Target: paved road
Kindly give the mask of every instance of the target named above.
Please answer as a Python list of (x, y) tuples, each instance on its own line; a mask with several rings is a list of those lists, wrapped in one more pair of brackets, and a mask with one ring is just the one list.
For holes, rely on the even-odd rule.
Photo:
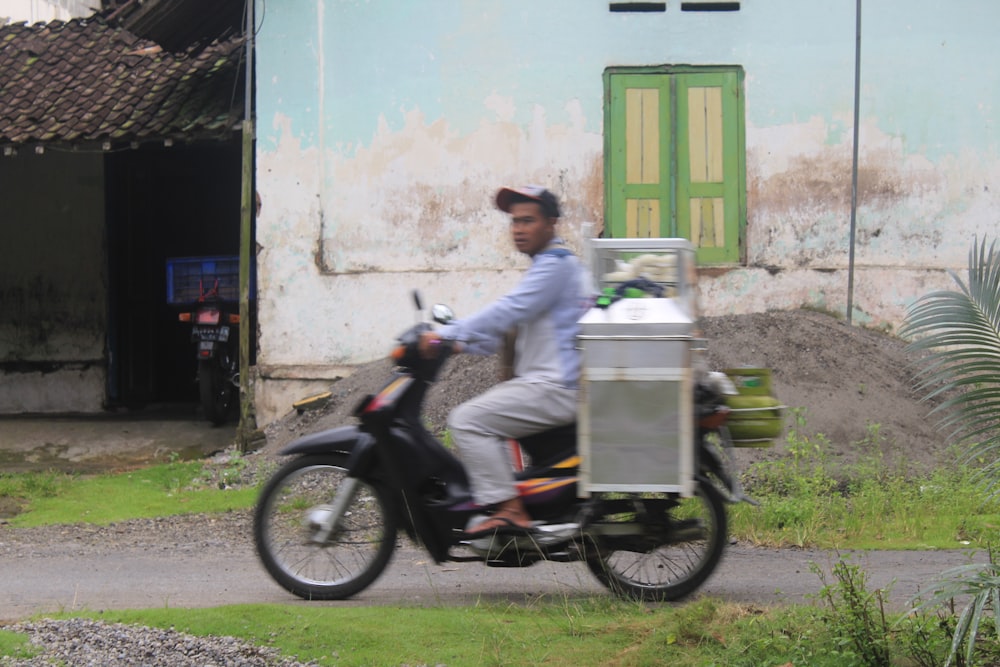
[[(260, 566), (250, 545), (229, 548), (212, 548), (196, 553), (166, 549), (149, 550), (113, 549), (98, 554), (45, 556), (42, 552), (19, 560), (1, 556), (0, 620), (12, 620), (43, 611), (175, 607), (201, 607), (246, 603), (275, 603), (336, 606), (472, 604), (487, 600), (523, 601), (542, 594), (557, 597), (607, 593), (581, 563), (541, 563), (525, 569), (495, 569), (472, 563), (435, 565), (414, 547), (400, 547), (385, 574), (370, 588), (350, 601), (324, 603), (304, 602), (280, 589)], [(729, 549), (721, 566), (699, 593), (731, 601), (765, 604), (813, 601), (822, 584), (809, 565), (814, 561), (828, 572), (838, 555), (824, 551), (762, 549), (735, 545)], [(852, 554), (851, 558), (869, 574), (869, 589), (888, 586), (895, 580), (889, 596), (891, 606), (899, 608), (934, 576), (948, 568), (986, 556), (962, 551), (930, 552), (868, 552)]]

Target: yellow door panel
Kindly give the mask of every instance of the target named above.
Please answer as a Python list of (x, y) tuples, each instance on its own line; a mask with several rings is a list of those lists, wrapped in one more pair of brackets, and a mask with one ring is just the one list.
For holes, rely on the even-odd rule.
[(626, 204), (626, 228), (627, 238), (653, 238), (660, 237), (660, 202), (656, 199), (627, 199)]
[(659, 91), (654, 88), (631, 88), (626, 90), (625, 102), (626, 108), (626, 183), (631, 184), (659, 184), (660, 176), (659, 166), (660, 131)]
[(692, 183), (720, 183), (724, 181), (723, 164), (723, 115), (721, 87), (693, 87), (688, 89), (688, 105), (690, 168), (691, 172), (690, 177)]
[(724, 198), (690, 198), (691, 229), (692, 238), (698, 247), (725, 247), (725, 221)]

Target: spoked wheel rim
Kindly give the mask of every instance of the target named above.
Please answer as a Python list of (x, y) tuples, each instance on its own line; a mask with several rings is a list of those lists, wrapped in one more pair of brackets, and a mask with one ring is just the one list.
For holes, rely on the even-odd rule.
[(324, 519), (330, 515), (332, 499), (346, 477), (345, 468), (331, 462), (312, 462), (294, 461), (275, 475), (264, 490), (255, 515), (255, 539), (262, 562), (276, 581), (295, 594), (308, 599), (340, 599), (355, 594), (373, 582), (386, 566), (395, 547), (396, 528), (386, 509), (384, 496), (381, 490), (359, 481), (336, 528), (324, 538), (321, 533)]
[[(709, 484), (699, 484), (694, 497), (681, 499), (662, 518), (663, 522), (647, 529), (649, 536), (644, 544), (642, 539), (625, 546), (613, 537), (603, 538), (599, 534), (589, 544), (587, 565), (599, 580), (620, 596), (638, 600), (657, 601), (678, 600), (692, 593), (709, 577), (719, 563), (725, 547), (727, 527), (724, 501), (718, 491)], [(634, 521), (635, 516), (607, 516), (609, 525)]]

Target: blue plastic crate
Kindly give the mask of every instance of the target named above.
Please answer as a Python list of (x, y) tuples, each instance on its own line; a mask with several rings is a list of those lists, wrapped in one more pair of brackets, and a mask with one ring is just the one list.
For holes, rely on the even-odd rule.
[[(167, 304), (183, 304), (197, 302), (202, 299), (216, 299), (235, 302), (239, 300), (239, 256), (218, 256), (208, 257), (170, 258), (166, 260), (166, 276)], [(251, 299), (253, 291), (253, 283), (251, 279)]]

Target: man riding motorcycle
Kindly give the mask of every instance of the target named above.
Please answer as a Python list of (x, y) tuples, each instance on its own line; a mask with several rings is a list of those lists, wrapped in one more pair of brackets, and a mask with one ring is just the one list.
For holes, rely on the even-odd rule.
[(420, 348), (422, 355), (432, 358), (442, 340), (453, 341), (465, 351), (481, 354), (495, 353), (507, 332), (516, 327), (514, 376), (453, 410), (447, 424), (469, 475), (474, 501), (492, 513), (465, 532), (470, 539), (496, 534), (522, 534), (532, 531), (531, 518), (516, 490), (506, 442), (576, 421), (580, 357), (577, 348), (578, 321), (591, 303), (586, 270), (555, 232), (561, 214), (557, 197), (541, 186), (525, 186), (500, 189), (496, 196), (496, 207), (511, 215), (511, 237), (517, 250), (531, 257), (531, 265), (512, 290), (476, 314), (421, 335)]

